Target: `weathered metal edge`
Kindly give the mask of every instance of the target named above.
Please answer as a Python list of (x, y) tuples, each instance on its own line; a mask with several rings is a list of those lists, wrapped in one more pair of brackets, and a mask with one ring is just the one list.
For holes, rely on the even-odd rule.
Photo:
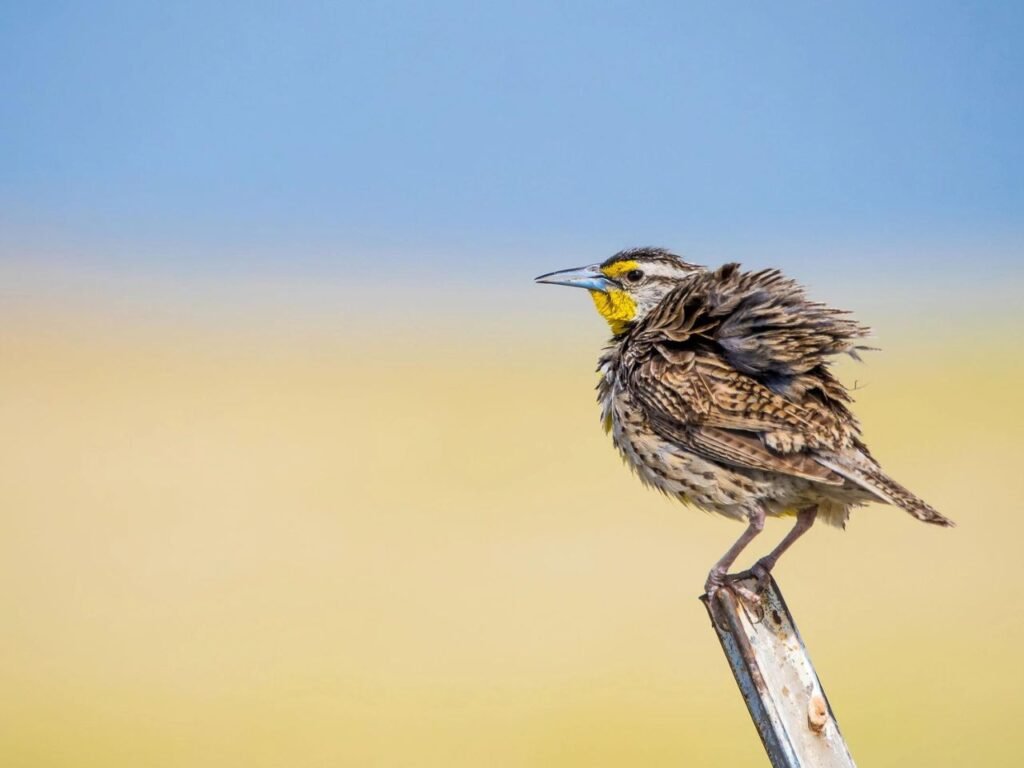
[(800, 764), (794, 749), (774, 712), (770, 697), (760, 692), (767, 689), (745, 631), (739, 621), (735, 597), (727, 590), (720, 590), (716, 596), (722, 608), (718, 615), (727, 618), (730, 628), (724, 629), (716, 618), (715, 611), (706, 595), (700, 597), (707, 610), (713, 627), (725, 652), (731, 670), (746, 704), (750, 715), (767, 754), (774, 768), (799, 768)]

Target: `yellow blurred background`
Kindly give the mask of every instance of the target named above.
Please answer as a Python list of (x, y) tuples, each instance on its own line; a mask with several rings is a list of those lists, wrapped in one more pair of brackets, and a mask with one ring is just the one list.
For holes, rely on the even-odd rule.
[[(544, 294), (550, 316), (528, 319), (505, 312), (521, 297), (492, 295), (495, 311), (477, 324), (448, 301), (413, 307), (387, 326), (366, 307), (348, 306), (313, 320), (254, 302), (225, 319), (224, 302), (147, 299), (132, 286), (56, 294), (9, 294), (0, 314), (0, 604), (7, 619), (0, 640), (0, 754), (4, 766), (764, 766), (763, 752), (697, 595), (709, 566), (740, 531), (735, 523), (682, 507), (642, 488), (621, 464), (598, 424), (593, 367), (605, 332), (581, 295)], [(889, 507), (856, 511), (847, 532), (817, 527), (784, 559), (777, 573), (855, 758), (864, 766), (1017, 766), (1024, 757), (1015, 729), (1022, 715), (1024, 612), (1016, 577), (1024, 533), (1020, 323), (932, 334), (939, 312), (915, 317), (863, 317), (881, 328), (883, 351), (843, 365), (874, 453), (895, 476), (959, 523), (953, 531), (930, 528)], [(773, 520), (753, 552), (767, 551), (787, 525)], [(303, 295), (285, 291), (288, 306), (303, 306)]]

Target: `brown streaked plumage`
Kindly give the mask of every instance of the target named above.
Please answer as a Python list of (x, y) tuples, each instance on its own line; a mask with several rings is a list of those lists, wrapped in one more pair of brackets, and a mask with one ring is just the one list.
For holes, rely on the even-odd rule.
[(830, 371), (830, 361), (838, 354), (856, 355), (869, 331), (842, 311), (809, 300), (801, 286), (776, 270), (745, 272), (733, 263), (712, 271), (692, 265), (663, 249), (635, 249), (617, 254), (600, 265), (544, 275), (538, 281), (587, 287), (616, 334), (600, 358), (599, 399), (604, 420), (620, 453), (646, 484), (705, 509), (748, 522), (746, 531), (711, 570), (705, 588), (710, 594), (727, 583), (727, 572), (743, 548), (761, 531), (766, 516), (796, 515), (797, 523), (783, 541), (751, 570), (764, 579), (783, 552), (819, 518), (844, 527), (852, 508), (873, 500), (899, 506), (921, 521), (947, 526), (953, 523), (886, 475), (863, 443), (858, 422), (850, 409), (851, 395)]

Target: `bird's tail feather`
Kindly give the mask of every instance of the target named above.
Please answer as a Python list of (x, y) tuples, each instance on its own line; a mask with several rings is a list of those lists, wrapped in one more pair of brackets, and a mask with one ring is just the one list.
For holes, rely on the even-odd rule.
[(820, 463), (849, 480), (883, 501), (903, 509), (919, 520), (929, 523), (946, 527), (954, 527), (955, 523), (942, 515), (938, 511), (887, 475), (875, 464), (866, 458), (862, 461), (855, 464), (835, 458), (816, 457)]

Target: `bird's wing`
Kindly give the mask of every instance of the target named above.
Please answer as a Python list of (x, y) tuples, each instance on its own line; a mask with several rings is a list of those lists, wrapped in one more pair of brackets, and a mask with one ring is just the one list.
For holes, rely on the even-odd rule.
[(683, 362), (667, 359), (654, 347), (645, 359), (631, 370), (630, 390), (642, 406), (653, 429), (663, 437), (711, 460), (737, 467), (774, 472), (840, 486), (844, 479), (814, 459), (814, 448), (834, 445), (843, 440), (841, 426), (827, 410), (793, 403), (777, 395), (753, 378), (737, 371), (715, 359), (700, 355)]
[(858, 350), (868, 349), (856, 343), (871, 331), (849, 317), (848, 313), (808, 299), (802, 286), (777, 270), (742, 272), (737, 264), (727, 264), (717, 270), (688, 281), (668, 295), (654, 311), (646, 325), (668, 339), (681, 340), (699, 336), (715, 344), (725, 360), (739, 371), (758, 377), (790, 376), (807, 373), (840, 352), (856, 356)]

